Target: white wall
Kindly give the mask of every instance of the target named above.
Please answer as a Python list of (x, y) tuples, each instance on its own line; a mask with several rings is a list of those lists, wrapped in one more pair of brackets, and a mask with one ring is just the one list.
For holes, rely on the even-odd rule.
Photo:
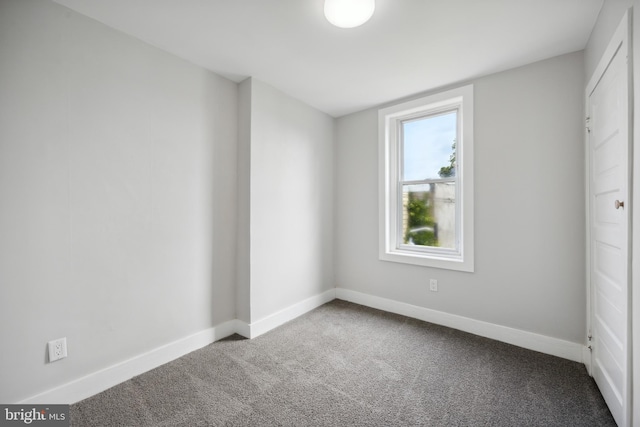
[[(241, 122), (250, 126), (249, 150), (241, 149), (242, 156), (249, 154), (251, 160), (241, 159), (245, 173), (249, 164), (249, 240), (250, 324), (258, 321), (304, 300), (318, 295), (334, 287), (332, 259), (333, 195), (333, 118), (316, 110), (256, 79), (251, 79), (241, 84)], [(250, 109), (250, 119), (245, 117)], [(241, 142), (241, 148), (248, 142)], [(247, 287), (241, 284), (239, 290)]]
[[(49, 1), (3, 0), (0, 4), (0, 338), (0, 403), (18, 401), (235, 317), (236, 173), (237, 85), (225, 79), (104, 26)], [(68, 337), (69, 358), (50, 364), (45, 364), (46, 341), (61, 337)]]
[(252, 79), (248, 78), (239, 85), (238, 94), (238, 138), (237, 169), (237, 191), (238, 212), (237, 223), (237, 263), (236, 286), (236, 313), (237, 319), (248, 324), (251, 324), (250, 301), (251, 269), (250, 257), (251, 239), (251, 226), (250, 216), (251, 208), (251, 125)]
[[(338, 287), (578, 343), (585, 341), (584, 178), (583, 122), (583, 53), (574, 53), (471, 81), (475, 86), (475, 273), (467, 273), (378, 261), (377, 173), (377, 108), (338, 118), (335, 160), (336, 200), (335, 254), (336, 283)], [(439, 279), (439, 293), (428, 292), (429, 278)]]

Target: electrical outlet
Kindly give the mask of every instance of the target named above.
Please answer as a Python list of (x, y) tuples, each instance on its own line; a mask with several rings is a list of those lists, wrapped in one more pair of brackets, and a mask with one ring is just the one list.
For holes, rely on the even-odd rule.
[(66, 357), (67, 357), (67, 348), (66, 337), (48, 342), (49, 363)]
[(439, 291), (438, 290), (438, 283), (436, 279), (430, 279), (430, 291), (435, 292)]

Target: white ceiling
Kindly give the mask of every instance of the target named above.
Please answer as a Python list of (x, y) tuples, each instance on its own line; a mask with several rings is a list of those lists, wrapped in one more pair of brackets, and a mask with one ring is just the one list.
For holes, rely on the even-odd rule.
[(335, 117), (357, 111), (392, 100), (570, 52), (583, 50), (604, 0), (376, 0), (376, 12), (368, 23), (356, 29), (341, 29), (334, 27), (323, 18), (323, 0), (54, 0), (59, 3), (176, 55), (238, 82), (252, 76)]

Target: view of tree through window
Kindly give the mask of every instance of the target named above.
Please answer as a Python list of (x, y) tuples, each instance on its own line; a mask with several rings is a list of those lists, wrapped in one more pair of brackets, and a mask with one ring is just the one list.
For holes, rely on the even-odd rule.
[(455, 249), (456, 245), (456, 149), (457, 127), (457, 110), (455, 110), (403, 122), (402, 145), (402, 196), (403, 236), (404, 244)]

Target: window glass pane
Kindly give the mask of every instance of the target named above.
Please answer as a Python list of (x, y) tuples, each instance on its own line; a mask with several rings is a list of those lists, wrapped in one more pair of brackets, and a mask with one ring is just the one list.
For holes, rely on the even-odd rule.
[(413, 181), (451, 177), (455, 176), (455, 144), (457, 136), (457, 110), (442, 114), (434, 115), (402, 122), (403, 132), (403, 151), (402, 155), (403, 181)]
[(402, 235), (404, 244), (452, 249), (456, 249), (456, 210), (455, 206), (456, 196), (456, 187), (455, 182), (439, 182), (435, 183), (414, 185), (403, 185), (402, 198)]

